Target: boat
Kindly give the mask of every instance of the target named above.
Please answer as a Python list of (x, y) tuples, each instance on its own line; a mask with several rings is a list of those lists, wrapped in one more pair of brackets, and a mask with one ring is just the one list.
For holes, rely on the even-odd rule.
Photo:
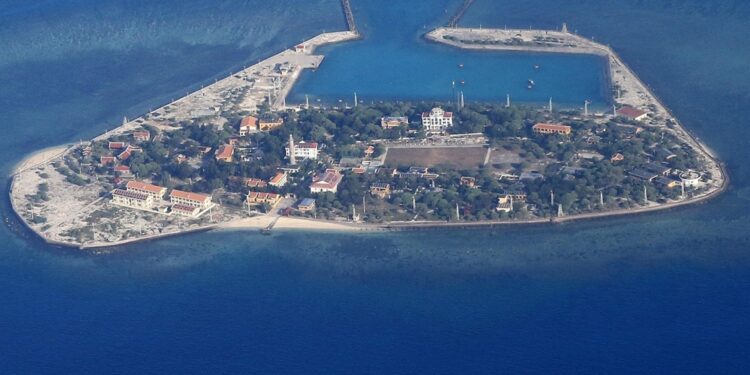
[(462, 80), (460, 81), (461, 85), (464, 85), (466, 83), (464, 82), (466, 81)]
[(457, 66), (460, 68), (464, 68), (464, 64), (462, 63), (461, 63)]
[(528, 83), (527, 87), (528, 89), (532, 89), (535, 85), (535, 82), (531, 79), (529, 79), (527, 83)]
[(536, 64), (534, 66), (535, 71), (536, 70), (540, 69), (540, 65)]

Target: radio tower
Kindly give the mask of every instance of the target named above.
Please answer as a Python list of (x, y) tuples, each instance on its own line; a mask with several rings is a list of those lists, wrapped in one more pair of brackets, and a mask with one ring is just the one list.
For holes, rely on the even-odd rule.
[(294, 166), (298, 163), (296, 161), (295, 146), (293, 136), (291, 133), (289, 136), (289, 147), (290, 157), (289, 155), (290, 161), (290, 165)]

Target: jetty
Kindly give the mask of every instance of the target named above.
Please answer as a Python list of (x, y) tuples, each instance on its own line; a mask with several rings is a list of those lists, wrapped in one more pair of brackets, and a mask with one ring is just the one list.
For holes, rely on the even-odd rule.
[(465, 14), (466, 12), (474, 2), (474, 0), (464, 0), (464, 1), (460, 8), (456, 11), (447, 24), (447, 27), (455, 28), (460, 20)]
[(350, 0), (341, 0), (343, 10), (346, 20), (347, 27), (348, 31), (358, 34), (358, 33), (351, 5)]

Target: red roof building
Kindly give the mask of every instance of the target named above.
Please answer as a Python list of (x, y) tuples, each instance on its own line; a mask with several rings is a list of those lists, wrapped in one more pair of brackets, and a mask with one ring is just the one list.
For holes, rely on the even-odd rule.
[(208, 208), (211, 204), (211, 196), (197, 193), (181, 191), (174, 188), (170, 194), (170, 201), (174, 204), (191, 206), (203, 208)]
[(104, 166), (106, 165), (113, 164), (116, 162), (116, 158), (113, 156), (101, 156), (100, 159), (100, 164)]
[(145, 130), (141, 131), (137, 131), (132, 133), (132, 135), (135, 141), (144, 142), (146, 142), (150, 140), (150, 132)]
[(248, 116), (243, 118), (240, 124), (239, 131), (239, 136), (245, 136), (256, 130), (258, 126), (258, 119), (252, 116)]
[(335, 169), (327, 169), (324, 174), (316, 176), (313, 180), (313, 182), (310, 186), (310, 192), (315, 193), (331, 192), (336, 193), (338, 186), (344, 177)]
[(539, 123), (532, 127), (533, 132), (537, 134), (554, 134), (571, 135), (571, 127), (566, 125), (559, 124)]
[(617, 110), (617, 114), (626, 118), (637, 121), (641, 121), (645, 120), (648, 116), (647, 112), (629, 106), (625, 106)]
[(108, 145), (109, 150), (115, 150), (122, 149), (127, 147), (127, 143), (123, 142), (109, 142)]
[(216, 160), (219, 161), (223, 161), (228, 163), (232, 162), (233, 158), (234, 150), (234, 146), (230, 145), (224, 145), (220, 146), (216, 153)]
[(126, 191), (133, 191), (138, 193), (147, 194), (152, 196), (157, 199), (161, 199), (165, 194), (167, 189), (163, 187), (146, 183), (139, 181), (129, 181), (126, 186)]

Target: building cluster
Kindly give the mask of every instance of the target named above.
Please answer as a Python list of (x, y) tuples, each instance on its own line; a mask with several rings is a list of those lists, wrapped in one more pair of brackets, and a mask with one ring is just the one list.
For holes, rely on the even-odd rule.
[(167, 192), (167, 188), (140, 181), (133, 180), (128, 182), (123, 189), (118, 188), (112, 191), (112, 203), (119, 206), (165, 214), (173, 214), (193, 218), (197, 218), (215, 206), (210, 195), (207, 195), (173, 189), (169, 194), (169, 206), (163, 207), (163, 200)]

